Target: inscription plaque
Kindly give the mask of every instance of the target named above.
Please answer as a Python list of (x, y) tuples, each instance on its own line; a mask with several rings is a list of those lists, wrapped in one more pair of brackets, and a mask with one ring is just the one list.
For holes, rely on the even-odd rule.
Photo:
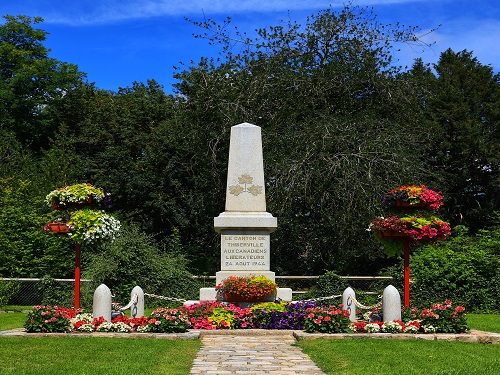
[(221, 234), (221, 270), (270, 270), (270, 235), (261, 233), (257, 234), (245, 233), (237, 234)]

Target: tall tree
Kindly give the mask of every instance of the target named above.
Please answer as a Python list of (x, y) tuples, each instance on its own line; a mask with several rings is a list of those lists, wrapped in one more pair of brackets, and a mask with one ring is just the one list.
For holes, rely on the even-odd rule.
[[(310, 272), (315, 273), (334, 268), (342, 272), (374, 272), (370, 258), (380, 255), (371, 243), (365, 229), (368, 218), (377, 213), (378, 197), (382, 191), (399, 182), (420, 181), (425, 174), (424, 164), (418, 156), (422, 143), (418, 119), (414, 114), (414, 86), (392, 66), (391, 48), (394, 42), (419, 42), (414, 29), (393, 28), (378, 23), (375, 17), (363, 9), (346, 7), (338, 12), (328, 9), (309, 18), (306, 25), (290, 23), (257, 30), (257, 38), (251, 39), (238, 32), (230, 33), (229, 21), (221, 25), (211, 21), (196, 23), (207, 32), (200, 35), (223, 47), (220, 61), (205, 59), (178, 74), (177, 92), (186, 99), (185, 108), (188, 124), (199, 132), (196, 142), (202, 152), (195, 157), (207, 158), (213, 174), (209, 180), (206, 169), (196, 170), (210, 185), (197, 193), (206, 197), (207, 193), (222, 203), (229, 126), (246, 121), (262, 126), (264, 135), (264, 151), (270, 210), (280, 218), (280, 226), (273, 238), (273, 268), (282, 273)], [(211, 211), (207, 216), (217, 215), (219, 211)]]
[(40, 17), (14, 16), (4, 16), (4, 23), (0, 25), (0, 131), (13, 133), (20, 142), (37, 152), (42, 148), (48, 146), (49, 136), (53, 134), (58, 124), (53, 122), (50, 115), (51, 105), (63, 99), (66, 94), (80, 84), (84, 76), (75, 65), (61, 62), (48, 56), (49, 51), (43, 44), (46, 38), (46, 32), (34, 26), (42, 21)]
[(449, 198), (447, 206), (451, 217), (455, 223), (465, 224), (476, 230), (488, 224), (488, 215), (494, 210), (500, 209), (500, 145), (498, 141), (500, 137), (500, 74), (494, 74), (492, 67), (482, 64), (468, 51), (455, 52), (448, 48), (441, 56), (435, 67), (437, 74), (437, 79), (432, 89), (434, 93), (430, 101), (429, 111), (436, 138), (433, 144), (434, 154), (430, 159)]

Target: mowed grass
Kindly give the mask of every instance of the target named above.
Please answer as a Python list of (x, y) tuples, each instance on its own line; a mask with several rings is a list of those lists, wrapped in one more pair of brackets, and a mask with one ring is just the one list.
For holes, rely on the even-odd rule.
[(443, 375), (472, 374), (486, 374), (496, 375), (500, 373), (500, 345), (439, 341), (394, 340), (358, 338), (354, 339), (330, 340), (326, 339), (306, 340), (300, 341), (299, 345), (323, 371), (329, 374), (363, 375), (370, 374), (396, 374), (400, 375), (435, 374)]
[(27, 318), (27, 314), (25, 313), (21, 313), (17, 312), (15, 313), (0, 313), (0, 331), (4, 330), (8, 330), (16, 328), (22, 328)]
[(0, 337), (0, 374), (5, 375), (13, 374), (46, 375), (54, 374), (103, 375), (123, 375), (132, 374), (137, 375), (188, 374), (194, 358), (200, 346), (200, 340), (180, 340), (84, 337), (76, 337)]
[(471, 329), (474, 329), (483, 331), (500, 333), (500, 314), (467, 314), (467, 320)]

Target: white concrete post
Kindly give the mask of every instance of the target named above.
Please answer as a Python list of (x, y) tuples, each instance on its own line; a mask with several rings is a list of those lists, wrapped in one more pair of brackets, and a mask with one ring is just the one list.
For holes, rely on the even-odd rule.
[(349, 317), (351, 321), (356, 321), (356, 307), (354, 301), (355, 297), (355, 293), (354, 291), (351, 287), (347, 287), (344, 291), (342, 296), (343, 310), (348, 310), (349, 312)]
[(97, 318), (102, 316), (105, 320), (110, 322), (111, 320), (112, 301), (111, 292), (109, 288), (104, 284), (100, 284), (96, 289), (93, 296), (93, 317)]
[[(137, 286), (135, 286), (132, 291), (131, 294), (131, 298), (134, 302), (130, 308), (130, 316), (133, 318), (140, 317), (144, 316), (144, 293), (141, 287)], [(135, 300), (133, 295), (137, 295), (137, 299)]]
[(384, 322), (396, 320), (401, 320), (401, 300), (400, 295), (397, 289), (394, 286), (390, 285), (384, 289), (383, 296), (382, 304), (383, 312), (383, 318)]

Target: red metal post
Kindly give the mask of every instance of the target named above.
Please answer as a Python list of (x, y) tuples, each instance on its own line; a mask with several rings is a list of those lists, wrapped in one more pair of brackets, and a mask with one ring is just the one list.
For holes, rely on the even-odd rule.
[(405, 237), (403, 242), (404, 252), (404, 307), (409, 308), (410, 306), (410, 265), (409, 261), (410, 255), (410, 239), (407, 237)]
[(75, 265), (74, 286), (74, 308), (79, 310), (80, 306), (80, 283), (81, 275), (80, 277), (81, 272), (80, 268), (81, 250), (81, 245), (77, 243), (75, 246)]

